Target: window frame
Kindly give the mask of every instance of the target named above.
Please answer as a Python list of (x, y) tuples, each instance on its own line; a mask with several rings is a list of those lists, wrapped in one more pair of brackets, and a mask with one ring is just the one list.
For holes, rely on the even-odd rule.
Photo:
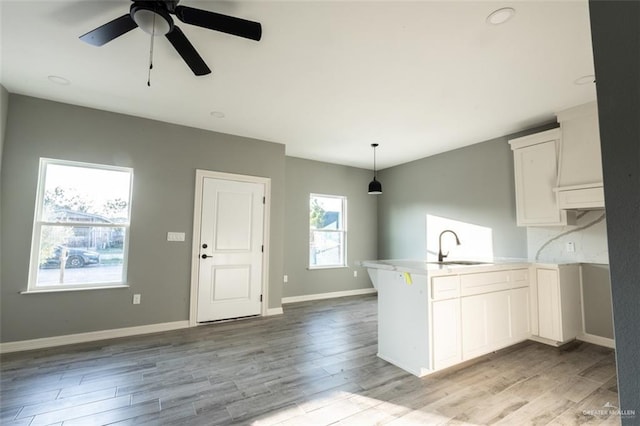
[[(84, 162), (46, 158), (40, 158), (35, 204), (29, 265), (28, 287), (22, 294), (67, 291), (130, 287), (127, 282), (128, 272), (129, 241), (133, 192), (133, 183), (134, 173), (133, 168)], [(124, 228), (122, 274), (120, 280), (114, 281), (47, 285), (38, 285), (38, 279), (42, 230), (46, 226), (55, 226), (72, 228), (77, 227), (104, 228)], [(88, 169), (122, 172), (129, 174), (129, 192), (127, 222), (105, 223), (83, 221), (49, 221), (43, 220), (44, 210), (44, 200), (47, 177), (47, 169), (49, 165), (55, 165)]]
[[(330, 229), (325, 230), (321, 229), (312, 229), (310, 219), (308, 224), (309, 230), (309, 248), (307, 253), (308, 265), (308, 270), (336, 269), (348, 267), (347, 234), (348, 227), (347, 212), (347, 196), (315, 193), (310, 193), (309, 198), (308, 213), (310, 213), (311, 203), (314, 198), (328, 198), (339, 199), (342, 205), (341, 220), (341, 229)], [(312, 247), (311, 240), (311, 236), (313, 232), (318, 232), (337, 233), (341, 234), (341, 258), (342, 264), (322, 265), (319, 266), (311, 264), (311, 251)]]

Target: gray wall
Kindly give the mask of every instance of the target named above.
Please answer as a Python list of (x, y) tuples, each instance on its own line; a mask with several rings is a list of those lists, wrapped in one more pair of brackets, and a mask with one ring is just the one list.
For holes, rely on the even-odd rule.
[[(280, 307), (282, 285), (283, 261), (285, 158), (283, 145), (222, 134), (11, 94), (2, 171), (2, 204), (1, 340), (5, 342), (92, 331), (175, 321), (188, 319), (195, 174), (195, 169), (202, 169), (268, 177), (272, 179), (269, 307)], [(133, 167), (134, 175), (128, 275), (130, 288), (22, 295), (18, 293), (27, 288), (28, 268), (39, 159), (43, 157)], [(166, 231), (185, 231), (188, 241), (181, 243), (166, 242)], [(142, 305), (132, 305), (132, 293), (142, 293)]]
[[(372, 171), (291, 157), (286, 157), (286, 209), (285, 218), (287, 229), (285, 240), (284, 273), (288, 275), (289, 282), (283, 285), (283, 296), (288, 297), (367, 288), (372, 287), (365, 270), (354, 265), (354, 261), (377, 258), (377, 230), (376, 197), (367, 194), (367, 186), (372, 177)], [(309, 242), (309, 193), (347, 196), (347, 259), (350, 268), (308, 270)], [(358, 271), (358, 278), (353, 277), (353, 270)]]
[[(424, 259), (427, 253), (426, 232), (426, 215), (430, 214), (485, 227), (492, 229), (494, 255), (498, 257), (527, 257), (526, 228), (516, 227), (514, 178), (512, 153), (507, 139), (547, 129), (558, 125), (553, 123), (524, 132), (480, 143), (383, 170), (378, 174), (383, 186), (383, 194), (379, 197), (378, 214), (378, 253), (381, 258), (403, 258)], [(429, 246), (430, 251), (435, 243), (430, 241)]]
[[(6, 125), (8, 113), (8, 103), (9, 95), (6, 89), (0, 84), (0, 188), (2, 180), (1, 181), (2, 156), (4, 145)], [(1, 222), (1, 200), (0, 196), (0, 224)], [(0, 275), (1, 277), (2, 266), (0, 263)], [(1, 245), (0, 248), (0, 259), (2, 259), (1, 250)]]
[(609, 277), (609, 269), (608, 265), (596, 264), (582, 264), (581, 267), (583, 305), (584, 315), (584, 327), (586, 333), (611, 339), (614, 339), (613, 328), (612, 308), (611, 295), (611, 285)]
[(0, 168), (2, 161), (2, 153), (4, 144), (5, 136), (6, 125), (8, 109), (8, 103), (9, 95), (6, 89), (0, 84)]
[(635, 416), (622, 418), (623, 425), (640, 425), (640, 312), (637, 305), (640, 298), (640, 223), (638, 216), (640, 207), (640, 95), (640, 1), (597, 1), (591, 0), (589, 5), (596, 77), (603, 170), (607, 226), (615, 333), (618, 386), (621, 410), (635, 410)]

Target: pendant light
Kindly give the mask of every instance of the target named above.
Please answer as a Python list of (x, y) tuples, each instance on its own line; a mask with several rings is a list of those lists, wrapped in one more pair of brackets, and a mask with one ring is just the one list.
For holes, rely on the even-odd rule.
[(382, 194), (382, 186), (380, 182), (376, 180), (376, 157), (375, 153), (376, 147), (380, 144), (374, 143), (370, 145), (373, 147), (374, 153), (374, 175), (373, 180), (369, 183), (368, 190), (368, 194), (373, 195), (377, 195)]

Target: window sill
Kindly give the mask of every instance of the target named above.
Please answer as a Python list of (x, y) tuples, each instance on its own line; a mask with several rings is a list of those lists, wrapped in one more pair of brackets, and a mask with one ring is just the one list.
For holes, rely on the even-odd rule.
[(336, 265), (334, 266), (308, 266), (307, 269), (311, 271), (316, 270), (338, 269), (350, 268), (349, 267), (348, 265)]
[(24, 295), (28, 294), (54, 293), (61, 292), (71, 292), (75, 291), (96, 290), (100, 290), (122, 288), (129, 288), (129, 285), (125, 284), (116, 284), (118, 285), (97, 286), (93, 286), (70, 288), (62, 288), (42, 289), (38, 289), (26, 290), (19, 293)]

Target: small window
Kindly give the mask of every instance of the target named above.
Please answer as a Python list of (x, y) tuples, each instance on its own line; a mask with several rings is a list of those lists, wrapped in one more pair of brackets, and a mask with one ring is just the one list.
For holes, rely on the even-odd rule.
[(315, 268), (346, 267), (346, 197), (326, 195), (310, 194), (310, 237), (309, 268)]
[(127, 252), (130, 218), (132, 170), (127, 168), (45, 159), (41, 158), (30, 267), (29, 290), (50, 290), (121, 285), (126, 283)]

